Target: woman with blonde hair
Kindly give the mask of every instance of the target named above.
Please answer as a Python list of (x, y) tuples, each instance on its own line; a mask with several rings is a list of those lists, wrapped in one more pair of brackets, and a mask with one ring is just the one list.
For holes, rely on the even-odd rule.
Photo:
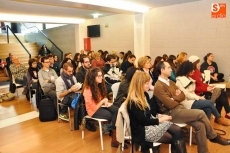
[(176, 62), (177, 60), (177, 66), (176, 64), (177, 70), (178, 70), (180, 66), (183, 62), (187, 61), (187, 53), (183, 52), (181, 52), (177, 57)]
[(102, 67), (100, 68), (104, 67), (105, 63), (105, 62), (101, 57), (101, 52), (97, 52), (93, 55), (96, 57), (92, 60), (92, 64), (91, 62), (92, 67)]
[(144, 72), (135, 72), (135, 73), (130, 84), (129, 90), (127, 98), (125, 102), (127, 106), (127, 110), (129, 115), (130, 120), (131, 132), (133, 141), (141, 146), (143, 152), (147, 151), (152, 146), (148, 146), (154, 142), (158, 142), (162, 143), (171, 144), (171, 153), (187, 153), (185, 143), (180, 127), (170, 122), (172, 118), (171, 116), (159, 114), (157, 116), (157, 105), (154, 99), (149, 99), (148, 93), (146, 93), (149, 89), (150, 76)]

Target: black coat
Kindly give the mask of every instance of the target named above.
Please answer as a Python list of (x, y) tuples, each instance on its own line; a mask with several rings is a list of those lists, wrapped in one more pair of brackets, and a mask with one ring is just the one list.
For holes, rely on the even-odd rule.
[(145, 91), (145, 95), (148, 103), (149, 103), (151, 109), (150, 111), (147, 107), (144, 111), (140, 109), (133, 103), (132, 102), (131, 107), (128, 102), (127, 108), (130, 120), (131, 131), (133, 143), (134, 142), (140, 145), (141, 145), (142, 151), (144, 151), (148, 150), (150, 144), (145, 141), (145, 126), (152, 125), (159, 125), (159, 120), (157, 119), (151, 119), (151, 114), (154, 116), (156, 116), (158, 108), (154, 97), (151, 99), (149, 99), (149, 97), (147, 93)]

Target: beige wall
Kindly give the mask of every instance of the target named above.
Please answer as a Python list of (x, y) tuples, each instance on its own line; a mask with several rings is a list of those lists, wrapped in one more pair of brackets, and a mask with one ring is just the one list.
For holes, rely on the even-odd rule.
[[(116, 15), (105, 17), (94, 19), (88, 20), (84, 23), (79, 26), (81, 26), (82, 40), (87, 37), (87, 26), (90, 25), (100, 24), (100, 27), (101, 37), (91, 38), (91, 49), (95, 51), (100, 50), (98, 49), (106, 50), (110, 52), (115, 50), (118, 54), (121, 51), (125, 51), (125, 52), (129, 50), (133, 51), (134, 45), (134, 19), (133, 15), (129, 15), (121, 14), (120, 15)], [(80, 45), (83, 49), (83, 42), (82, 41)], [(108, 24), (108, 27), (105, 27), (105, 24)]]
[(65, 25), (67, 26), (62, 26), (54, 28), (43, 30), (44, 33), (60, 48), (63, 52), (63, 54), (68, 53), (66, 52), (70, 52), (74, 55), (77, 51), (78, 52), (77, 48), (76, 48), (78, 44), (78, 39), (76, 35), (77, 34), (78, 36), (78, 25)]
[[(183, 51), (188, 53), (188, 55), (196, 55), (202, 58), (202, 63), (205, 55), (210, 52), (214, 53), (215, 59), (218, 65), (220, 71), (224, 73), (227, 79), (230, 74), (230, 69), (226, 68), (230, 65), (230, 16), (230, 0), (203, 0), (201, 1), (188, 3), (176, 5), (153, 9), (150, 11), (151, 17), (150, 24), (151, 38), (150, 42), (151, 46), (151, 55), (153, 59), (158, 55), (162, 55), (165, 53), (169, 55), (172, 54), (177, 55), (178, 53)], [(215, 19), (211, 18), (211, 3), (217, 3), (227, 3), (227, 18), (221, 19)]]

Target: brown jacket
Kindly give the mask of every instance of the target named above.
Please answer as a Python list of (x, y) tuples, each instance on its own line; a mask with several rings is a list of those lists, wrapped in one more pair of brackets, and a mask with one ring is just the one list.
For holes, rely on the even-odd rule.
[(159, 80), (158, 80), (155, 85), (154, 92), (154, 96), (156, 97), (159, 108), (160, 113), (165, 113), (167, 114), (170, 110), (175, 109), (184, 99), (185, 101), (185, 96), (183, 92), (182, 91), (180, 95), (175, 95), (176, 91), (178, 88), (173, 81), (170, 80), (170, 86), (169, 86), (163, 82)]

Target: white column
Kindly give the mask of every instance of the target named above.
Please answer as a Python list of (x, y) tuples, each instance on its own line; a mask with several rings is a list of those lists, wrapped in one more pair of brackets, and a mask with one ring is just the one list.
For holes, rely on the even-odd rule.
[(137, 58), (136, 62), (138, 59), (139, 58), (148, 55), (150, 56), (150, 17), (149, 12), (145, 12), (147, 13), (138, 13), (134, 14), (134, 54)]

